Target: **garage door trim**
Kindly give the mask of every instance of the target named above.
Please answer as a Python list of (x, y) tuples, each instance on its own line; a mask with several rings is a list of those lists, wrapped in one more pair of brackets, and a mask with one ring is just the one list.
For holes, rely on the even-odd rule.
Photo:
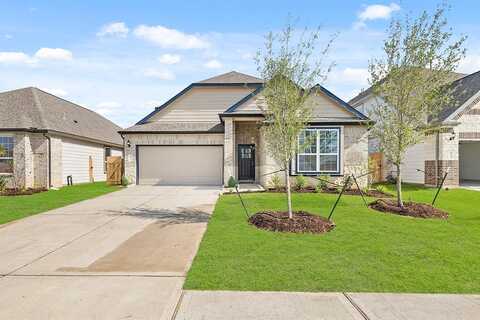
[[(224, 145), (222, 144), (137, 144), (135, 147), (135, 152), (136, 160), (135, 158), (136, 168), (136, 185), (139, 185), (140, 176), (139, 175), (139, 147), (151, 147), (172, 146), (184, 147), (203, 146), (211, 146), (222, 147), (222, 153), (224, 153)], [(224, 157), (222, 157), (221, 176), (224, 177)]]

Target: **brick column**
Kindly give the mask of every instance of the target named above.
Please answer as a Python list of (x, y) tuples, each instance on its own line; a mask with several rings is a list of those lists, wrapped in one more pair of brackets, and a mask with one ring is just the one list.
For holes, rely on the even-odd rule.
[(459, 176), (458, 143), (459, 145), (458, 134), (453, 136), (452, 131), (447, 132), (442, 132), (439, 134), (438, 145), (438, 163), (435, 159), (435, 148), (437, 139), (435, 135), (431, 136), (429, 140), (432, 141), (433, 149), (428, 152), (425, 161), (425, 185), (431, 186), (435, 186), (439, 183), (446, 172), (448, 171), (447, 177), (443, 186), (455, 187), (459, 185)]
[(235, 128), (234, 123), (232, 118), (225, 118), (224, 121), (224, 185), (227, 185), (230, 177), (231, 176), (235, 177), (235, 168), (234, 164), (235, 158)]

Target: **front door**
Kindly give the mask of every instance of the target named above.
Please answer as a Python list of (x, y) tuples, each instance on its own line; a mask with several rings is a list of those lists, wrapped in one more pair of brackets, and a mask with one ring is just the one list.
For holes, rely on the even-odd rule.
[(255, 145), (251, 144), (238, 144), (238, 181), (255, 181)]

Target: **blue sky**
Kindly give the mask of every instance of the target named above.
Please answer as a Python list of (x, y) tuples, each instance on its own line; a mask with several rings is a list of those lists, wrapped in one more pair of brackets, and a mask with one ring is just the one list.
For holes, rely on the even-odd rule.
[[(36, 86), (97, 111), (123, 127), (131, 125), (190, 83), (231, 70), (254, 74), (256, 69), (252, 57), (263, 42), (263, 34), (282, 28), (289, 15), (297, 18), (299, 27), (314, 27), (320, 25), (326, 40), (331, 33), (339, 33), (329, 58), (337, 64), (324, 85), (346, 101), (367, 86), (368, 60), (381, 54), (381, 46), (386, 26), (393, 15), (409, 12), (417, 15), (423, 8), (432, 12), (438, 1), (240, 1), (196, 1), (0, 1), (3, 8), (0, 12), (0, 91), (29, 86)], [(480, 3), (476, 1), (452, 1), (448, 19), (455, 33), (469, 35), (466, 45), (468, 50), (467, 57), (460, 67), (460, 71), (468, 73), (480, 70), (480, 25), (478, 18)]]

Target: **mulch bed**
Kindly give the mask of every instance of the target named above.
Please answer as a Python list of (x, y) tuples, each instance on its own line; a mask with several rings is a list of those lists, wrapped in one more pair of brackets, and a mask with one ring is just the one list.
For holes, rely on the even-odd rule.
[(307, 212), (303, 211), (294, 212), (292, 220), (288, 218), (288, 212), (266, 211), (263, 212), (259, 212), (253, 215), (248, 219), (249, 223), (261, 229), (278, 232), (307, 233), (324, 233), (331, 230), (336, 226), (333, 222), (323, 217), (311, 214)]
[(404, 202), (404, 208), (398, 207), (396, 200), (390, 200), (378, 199), (370, 204), (369, 207), (378, 211), (400, 215), (407, 216), (418, 218), (428, 218), (447, 219), (449, 215), (448, 213), (444, 211), (434, 207), (428, 204), (411, 202)]
[(14, 196), (27, 195), (31, 195), (37, 193), (48, 191), (46, 188), (30, 188), (26, 189), (12, 188), (8, 188), (1, 192), (0, 193), (1, 196)]

